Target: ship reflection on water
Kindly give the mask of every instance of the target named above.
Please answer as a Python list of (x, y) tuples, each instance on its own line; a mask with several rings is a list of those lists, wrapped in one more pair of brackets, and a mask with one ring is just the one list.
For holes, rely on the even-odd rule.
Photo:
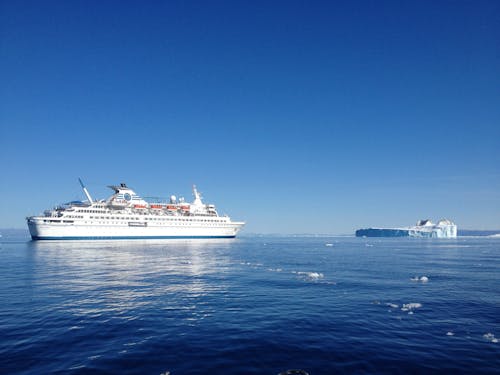
[(54, 298), (60, 299), (60, 303), (56, 308), (65, 309), (78, 316), (92, 316), (97, 317), (104, 313), (124, 318), (137, 317), (140, 309), (151, 304), (164, 311), (176, 310), (193, 310), (187, 314), (189, 320), (209, 313), (196, 311), (199, 300), (212, 293), (224, 293), (224, 270), (228, 268), (229, 259), (225, 250), (234, 240), (216, 240), (122, 241), (93, 241), (35, 242), (31, 243), (33, 262), (32, 282), (37, 289), (45, 290)]

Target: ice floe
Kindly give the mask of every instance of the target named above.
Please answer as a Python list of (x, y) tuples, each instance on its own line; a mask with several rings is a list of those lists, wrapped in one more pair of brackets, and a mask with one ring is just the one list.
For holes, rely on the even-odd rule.
[(487, 333), (483, 335), (483, 338), (493, 343), (498, 343), (499, 340), (494, 336), (495, 335), (491, 333)]
[(403, 311), (411, 311), (415, 309), (421, 308), (422, 306), (422, 304), (420, 303), (409, 303), (407, 304), (403, 304), (402, 308), (400, 309)]
[(411, 281), (418, 282), (427, 283), (429, 280), (430, 279), (426, 276), (420, 276), (422, 277), (417, 276), (413, 277), (415, 278), (411, 278)]
[(261, 263), (243, 262), (240, 262), (240, 265), (243, 265), (252, 267), (257, 268), (257, 267), (261, 267), (264, 265)]
[(309, 375), (309, 373), (304, 370), (300, 369), (290, 369), (279, 373), (278, 375)]
[(267, 270), (271, 272), (281, 272), (284, 271), (280, 268), (268, 268)]
[(331, 243), (326, 243), (325, 246), (329, 247), (333, 247), (333, 244)]
[[(405, 312), (410, 315), (413, 315), (415, 310), (422, 307), (422, 303), (414, 303), (416, 302), (403, 304), (402, 305), (395, 303), (391, 302), (387, 302), (382, 305), (389, 307), (388, 308), (387, 312), (399, 312), (397, 311)], [(374, 304), (380, 304), (380, 302), (375, 300)]]
[(299, 275), (304, 276), (309, 279), (314, 280), (320, 279), (324, 277), (325, 276), (321, 273), (315, 272), (302, 272), (300, 271), (296, 273)]
[(454, 332), (450, 331), (449, 331), (445, 334), (448, 336), (454, 336)]
[(267, 267), (261, 263), (256, 263), (245, 261), (241, 261), (239, 264), (243, 266), (247, 266), (254, 269), (262, 270), (270, 272), (282, 273), (283, 275), (287, 275), (291, 274), (295, 275), (299, 278), (304, 281), (315, 282), (321, 281), (322, 284), (336, 285), (336, 283), (332, 281), (325, 281), (320, 279), (324, 279), (324, 274), (320, 272), (308, 271), (301, 271), (289, 270), (277, 267), (276, 268), (272, 267)]

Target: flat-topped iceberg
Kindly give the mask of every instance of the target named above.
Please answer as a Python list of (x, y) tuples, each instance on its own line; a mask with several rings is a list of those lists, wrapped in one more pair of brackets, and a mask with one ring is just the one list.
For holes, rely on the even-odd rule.
[(430, 220), (419, 220), (415, 226), (396, 228), (374, 228), (360, 229), (356, 231), (356, 237), (413, 237), (436, 238), (456, 238), (457, 234), (457, 225), (448, 219), (442, 219), (436, 225)]

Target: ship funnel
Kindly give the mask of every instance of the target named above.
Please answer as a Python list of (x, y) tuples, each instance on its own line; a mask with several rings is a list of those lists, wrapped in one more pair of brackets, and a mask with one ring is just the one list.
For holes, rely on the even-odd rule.
[(94, 203), (93, 202), (93, 200), (85, 186), (80, 178), (78, 178), (80, 184), (90, 204)]

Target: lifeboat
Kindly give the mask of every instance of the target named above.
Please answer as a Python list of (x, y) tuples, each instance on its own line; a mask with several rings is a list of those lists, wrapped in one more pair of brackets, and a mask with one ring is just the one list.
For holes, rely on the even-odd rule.
[(168, 205), (166, 206), (167, 210), (172, 211), (176, 211), (177, 209), (178, 208), (174, 205)]
[(155, 209), (161, 209), (162, 207), (161, 205), (157, 204), (152, 204), (151, 203), (150, 208)]
[(180, 206), (181, 210), (184, 211), (188, 211), (190, 210), (190, 206), (188, 205), (184, 205)]
[(134, 205), (134, 208), (139, 209), (145, 209), (146, 207), (146, 205), (143, 205), (138, 204)]

